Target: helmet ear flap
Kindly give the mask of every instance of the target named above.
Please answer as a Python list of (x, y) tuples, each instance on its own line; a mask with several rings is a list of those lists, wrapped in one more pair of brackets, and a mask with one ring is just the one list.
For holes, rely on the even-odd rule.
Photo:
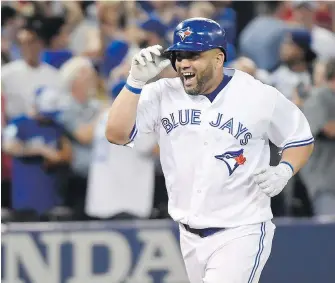
[(171, 64), (175, 71), (177, 71), (176, 68), (175, 64), (176, 60), (176, 52), (172, 51), (166, 51), (168, 52), (163, 52), (163, 57), (165, 57), (165, 58), (170, 60)]
[(176, 52), (171, 52), (170, 60), (173, 67), (175, 71), (177, 71), (175, 63), (176, 61)]

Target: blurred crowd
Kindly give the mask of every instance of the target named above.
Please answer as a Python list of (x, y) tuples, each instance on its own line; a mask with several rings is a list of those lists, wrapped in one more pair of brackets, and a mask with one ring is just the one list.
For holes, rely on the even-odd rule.
[[(263, 82), (274, 86), (303, 111), (310, 123), (315, 140), (315, 149), (311, 159), (301, 172), (294, 177), (282, 194), (271, 200), (274, 216), (306, 216), (335, 214), (335, 4), (331, 2), (287, 1), (252, 2), (242, 1), (12, 1), (1, 1), (1, 112), (2, 116), (1, 179), (2, 221), (43, 221), (151, 218), (168, 218), (165, 182), (159, 162), (159, 148), (151, 137), (137, 138), (124, 147), (108, 144), (104, 132), (108, 108), (123, 87), (129, 71), (132, 56), (142, 48), (157, 44), (167, 47), (171, 44), (174, 29), (179, 22), (190, 17), (204, 17), (216, 20), (225, 30), (228, 43), (226, 67), (235, 68), (246, 72)], [(276, 165), (280, 159), (280, 150), (271, 144), (271, 164)], [(176, 77), (176, 72), (169, 66), (157, 77)], [(135, 129), (131, 137), (137, 136)]]

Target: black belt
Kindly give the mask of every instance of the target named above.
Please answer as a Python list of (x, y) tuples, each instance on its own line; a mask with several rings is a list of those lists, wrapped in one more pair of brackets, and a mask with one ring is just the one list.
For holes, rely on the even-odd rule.
[(188, 225), (186, 224), (182, 224), (185, 229), (189, 232), (197, 235), (201, 237), (201, 238), (205, 238), (206, 237), (214, 234), (225, 229), (226, 228), (208, 228), (198, 229), (192, 228)]

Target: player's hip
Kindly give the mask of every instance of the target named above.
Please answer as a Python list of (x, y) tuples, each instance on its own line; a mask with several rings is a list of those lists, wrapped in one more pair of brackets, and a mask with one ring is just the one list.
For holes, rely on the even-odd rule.
[(275, 231), (276, 227), (274, 223), (270, 219), (265, 221), (259, 222), (251, 224), (245, 224), (239, 225), (235, 227), (230, 227), (210, 226), (207, 228), (194, 228), (187, 224), (179, 222), (179, 226), (180, 236), (197, 241), (201, 241), (201, 239), (207, 239), (221, 236), (220, 237), (224, 242), (232, 240), (236, 238), (243, 237), (249, 235), (260, 235), (267, 232)]
[(224, 229), (214, 234), (204, 238), (199, 237), (189, 232), (180, 225), (180, 231), (181, 235), (180, 239), (181, 249), (188, 276), (191, 283), (197, 283), (204, 282), (209, 283), (218, 282), (229, 283), (227, 282), (254, 283), (258, 282), (261, 273), (270, 255), (275, 228), (274, 224), (270, 220), (265, 222), (237, 227)]
[(174, 221), (178, 223), (187, 224), (191, 228), (197, 229), (212, 228), (233, 228), (257, 224), (271, 220), (273, 217), (273, 215), (270, 207), (266, 207), (260, 208), (256, 206), (254, 207), (246, 207), (244, 211), (238, 210), (233, 211), (231, 206), (231, 210), (224, 209), (216, 211), (205, 210), (201, 212), (193, 212), (191, 211), (173, 208), (169, 207), (169, 212)]
[[(202, 278), (206, 277), (206, 267), (215, 257), (219, 257), (219, 262), (224, 262), (235, 259), (242, 268), (236, 273), (239, 274), (248, 267), (248, 272), (244, 277), (248, 279), (250, 277), (251, 282), (258, 282), (252, 278), (259, 276), (261, 269), (257, 265), (261, 260), (263, 267), (267, 259), (271, 250), (275, 229), (275, 225), (274, 225), (271, 220), (260, 223), (240, 226), (233, 228), (223, 228), (215, 233), (205, 237), (201, 237), (187, 230), (183, 224), (180, 224), (180, 244), (183, 257), (188, 270), (194, 268), (188, 263), (197, 264), (197, 269), (201, 270)], [(219, 265), (218, 269), (222, 268), (226, 273), (229, 271), (223, 269), (226, 267)]]

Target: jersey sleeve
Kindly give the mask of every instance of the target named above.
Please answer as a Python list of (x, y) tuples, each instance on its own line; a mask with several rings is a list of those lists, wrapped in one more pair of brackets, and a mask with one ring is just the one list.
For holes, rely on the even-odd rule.
[(277, 90), (271, 87), (274, 97), (274, 105), (272, 115), (268, 127), (267, 134), (270, 140), (278, 147), (282, 150), (293, 147), (305, 146), (314, 142), (313, 136), (311, 132), (310, 126), (305, 116), (299, 108), (293, 103), (289, 100), (281, 93)]
[(142, 133), (152, 133), (156, 132), (159, 121), (160, 113), (160, 86), (158, 81), (147, 85), (143, 89), (141, 93), (140, 99), (138, 104), (136, 122), (136, 129), (133, 130)]

